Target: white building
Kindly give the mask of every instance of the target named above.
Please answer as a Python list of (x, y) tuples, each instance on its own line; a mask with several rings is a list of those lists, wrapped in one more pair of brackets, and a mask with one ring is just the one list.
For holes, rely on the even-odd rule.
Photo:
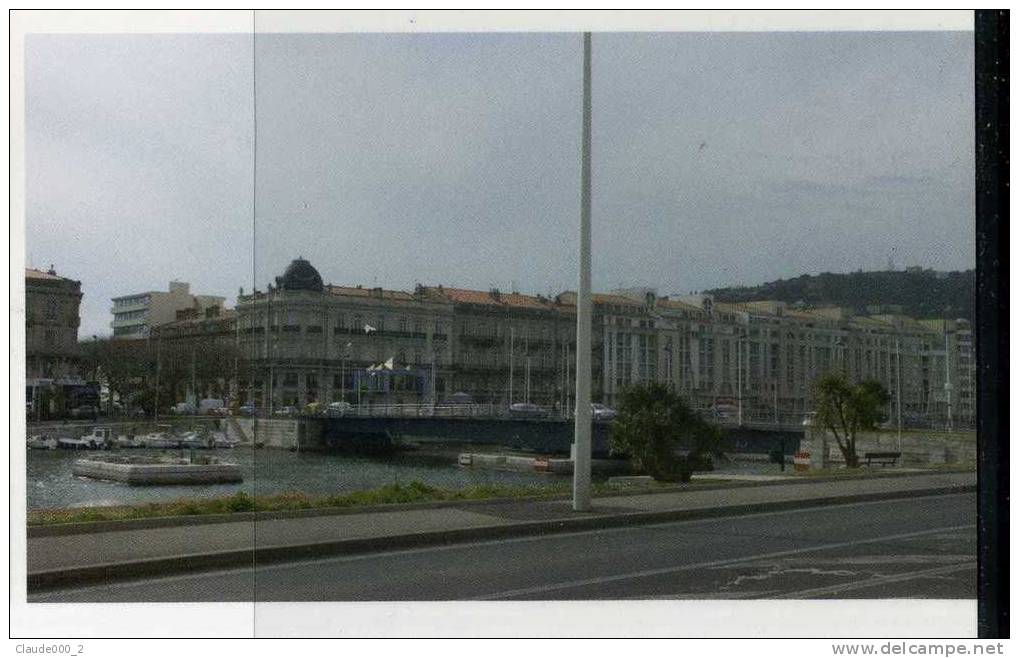
[(178, 312), (193, 309), (200, 315), (204, 315), (207, 308), (218, 307), (222, 309), (224, 302), (224, 297), (205, 295), (191, 295), (189, 283), (178, 281), (170, 281), (168, 291), (149, 291), (113, 298), (111, 311), (113, 318), (111, 325), (114, 337), (128, 339), (147, 338), (154, 327), (177, 320)]

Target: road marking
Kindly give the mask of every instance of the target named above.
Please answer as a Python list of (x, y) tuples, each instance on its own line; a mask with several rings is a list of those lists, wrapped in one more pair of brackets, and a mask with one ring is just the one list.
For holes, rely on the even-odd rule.
[[(677, 526), (695, 526), (723, 522), (727, 523), (742, 519), (796, 515), (818, 510), (830, 510), (853, 507), (865, 507), (897, 504), (904, 500), (915, 501), (923, 499), (909, 498), (909, 491), (902, 491), (902, 498), (897, 498), (805, 507), (796, 509), (672, 521), (593, 529), (500, 539), (493, 539), (414, 548), (407, 548), (353, 555), (326, 557), (315, 559), (257, 566), (258, 571), (282, 571), (332, 563), (336, 564), (359, 561), (466, 549), (497, 544), (522, 543), (563, 539), (595, 534), (612, 534), (650, 529), (662, 529)], [(201, 571), (192, 573), (161, 576), (139, 580), (131, 580), (114, 583), (62, 589), (30, 595), (30, 599), (40, 601), (66, 591), (104, 590), (114, 587), (121, 589), (140, 586), (144, 587), (156, 582), (176, 582), (197, 579), (202, 579), (251, 571), (252, 567), (245, 566)], [(974, 495), (971, 491), (938, 496), (939, 499), (969, 497)], [(797, 549), (803, 551), (823, 550), (824, 546), (817, 548)], [(739, 563), (753, 558), (738, 558)], [(958, 528), (976, 528), (971, 525)], [(878, 539), (857, 541), (884, 541)]]
[(527, 588), (508, 590), (474, 598), (471, 600), (495, 600), (550, 592), (587, 586), (707, 568), (739, 565), (744, 563), (834, 549), (891, 541), (895, 541), (959, 530), (976, 529), (975, 523), (900, 534), (890, 535), (874, 538), (824, 544), (802, 549), (793, 549), (749, 556), (632, 572), (621, 574), (553, 583)]
[(976, 569), (976, 561), (968, 561), (961, 564), (956, 564), (901, 574), (882, 575), (861, 581), (801, 590), (793, 592), (779, 594), (769, 598), (791, 599), (811, 598), (820, 595), (833, 594), (880, 585), (889, 584), (927, 577), (944, 575), (969, 569)]

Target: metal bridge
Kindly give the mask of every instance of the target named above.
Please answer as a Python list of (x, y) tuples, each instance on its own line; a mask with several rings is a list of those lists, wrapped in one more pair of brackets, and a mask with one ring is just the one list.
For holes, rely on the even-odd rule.
[[(561, 415), (523, 416), (495, 406), (479, 405), (432, 406), (428, 405), (388, 405), (359, 409), (355, 407), (338, 416), (305, 416), (305, 421), (319, 425), (322, 443), (328, 448), (367, 451), (388, 449), (401, 437), (465, 443), (495, 445), (512, 449), (551, 454), (569, 455), (574, 433), (574, 420)], [(796, 451), (805, 428), (800, 424), (745, 423), (741, 426), (721, 422), (724, 439), (724, 451), (735, 453), (767, 453), (777, 448), (789, 455)], [(611, 422), (595, 421), (592, 425), (592, 452), (598, 456), (607, 456), (610, 450)]]

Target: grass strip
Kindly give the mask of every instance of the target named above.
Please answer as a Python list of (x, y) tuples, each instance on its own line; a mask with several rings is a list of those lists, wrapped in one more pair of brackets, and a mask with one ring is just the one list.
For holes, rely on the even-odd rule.
[[(445, 489), (414, 481), (405, 484), (395, 483), (373, 489), (330, 495), (321, 495), (293, 492), (254, 496), (242, 491), (227, 497), (183, 499), (134, 505), (32, 510), (27, 513), (28, 526), (164, 517), (189, 516), (253, 512), (289, 511), (306, 509), (341, 508), (395, 504), (493, 499), (500, 498), (528, 498), (555, 497), (570, 493), (572, 485), (569, 480), (559, 482), (534, 486), (477, 485), (459, 489)], [(656, 483), (637, 485), (611, 485), (605, 482), (593, 482), (592, 488), (595, 495), (623, 491), (651, 491), (664, 487), (674, 487), (674, 484)]]

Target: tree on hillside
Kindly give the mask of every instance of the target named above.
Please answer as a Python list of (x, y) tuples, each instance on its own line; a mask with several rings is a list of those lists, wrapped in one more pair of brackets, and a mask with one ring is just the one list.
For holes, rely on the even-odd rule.
[(856, 450), (857, 432), (873, 429), (882, 419), (882, 410), (889, 402), (890, 396), (880, 383), (871, 380), (853, 384), (841, 373), (828, 373), (819, 378), (815, 384), (817, 412), (816, 424), (834, 435), (848, 468), (858, 468), (859, 460)]
[[(663, 384), (653, 383), (646, 385), (636, 385), (625, 389), (612, 428), (612, 452), (630, 456), (637, 466), (658, 480), (688, 482), (695, 467), (703, 466), (710, 454), (721, 454), (721, 437), (719, 429), (704, 420), (686, 404), (682, 398)], [(682, 449), (688, 450), (685, 455), (679, 454)]]

